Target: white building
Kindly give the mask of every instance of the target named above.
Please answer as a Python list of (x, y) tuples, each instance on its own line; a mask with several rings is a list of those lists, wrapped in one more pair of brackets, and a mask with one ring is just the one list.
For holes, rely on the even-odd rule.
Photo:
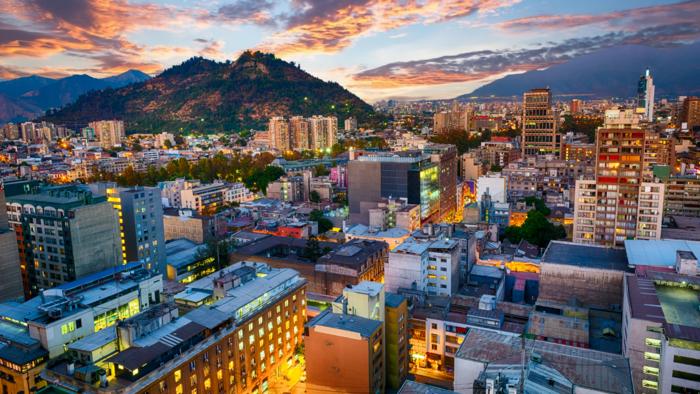
[(507, 179), (499, 174), (487, 174), (478, 178), (477, 183), (477, 194), (476, 192), (477, 203), (481, 203), (484, 194), (490, 194), (492, 202), (507, 203)]
[(448, 296), (458, 291), (459, 281), (460, 246), (457, 241), (442, 239), (426, 241), (420, 241), (413, 238), (409, 238), (390, 252), (388, 261), (385, 267), (385, 284), (388, 292), (397, 292), (399, 288), (416, 289), (423, 291), (430, 295), (441, 295)]
[(243, 183), (233, 183), (226, 192), (224, 196), (224, 200), (228, 203), (235, 202), (239, 203), (253, 201), (255, 198), (255, 194), (248, 189)]

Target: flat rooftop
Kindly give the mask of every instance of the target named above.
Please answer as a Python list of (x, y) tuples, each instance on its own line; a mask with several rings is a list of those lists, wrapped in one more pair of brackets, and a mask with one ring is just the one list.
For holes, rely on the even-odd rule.
[(551, 241), (545, 251), (541, 260), (542, 263), (569, 265), (597, 269), (624, 271), (628, 271), (628, 261), (625, 249), (610, 248), (596, 245), (586, 245), (562, 241)]
[(698, 298), (700, 292), (689, 288), (656, 285), (656, 293), (661, 305), (667, 323), (700, 328), (700, 301)]
[(167, 264), (172, 266), (178, 268), (196, 261), (199, 251), (206, 249), (206, 245), (196, 243), (184, 238), (166, 242), (165, 246), (166, 258)]
[(327, 309), (307, 323), (307, 327), (325, 327), (358, 333), (364, 338), (368, 338), (382, 326), (382, 322), (352, 315), (344, 315), (331, 313), (330, 309)]
[(398, 394), (452, 394), (456, 393), (456, 392), (423, 383), (419, 383), (411, 380), (405, 380), (403, 384), (399, 390), (398, 389)]
[[(556, 370), (568, 379), (575, 385), (597, 391), (629, 394), (633, 394), (633, 388), (628, 360), (618, 354), (604, 352), (548, 342), (526, 339), (525, 348), (529, 351), (528, 359), (534, 351), (541, 356), (543, 364)], [(510, 364), (521, 364), (521, 338), (496, 332), (477, 329), (471, 329), (467, 334), (455, 357), (487, 363)]]
[(629, 265), (632, 266), (642, 265), (660, 267), (675, 267), (676, 255), (676, 251), (689, 251), (695, 254), (695, 256), (700, 256), (700, 242), (685, 240), (677, 240), (665, 239), (663, 240), (625, 240), (625, 249)]

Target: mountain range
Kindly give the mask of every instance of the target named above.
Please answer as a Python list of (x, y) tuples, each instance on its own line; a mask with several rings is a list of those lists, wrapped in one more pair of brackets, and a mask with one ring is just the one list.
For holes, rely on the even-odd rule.
[(84, 74), (55, 79), (34, 75), (10, 80), (0, 81), (0, 123), (24, 121), (40, 115), (50, 108), (59, 108), (74, 101), (81, 95), (90, 91), (108, 88), (118, 88), (133, 83), (141, 82), (151, 78), (146, 74), (137, 70), (131, 70), (115, 76), (99, 79)]
[(142, 83), (128, 85), (118, 89), (105, 89), (84, 94), (76, 101), (57, 111), (50, 111), (41, 119), (76, 127), (93, 120), (115, 118), (124, 120), (130, 132), (147, 132), (187, 130), (210, 131), (233, 131), (250, 128), (262, 128), (270, 117), (298, 115), (336, 115), (341, 121), (351, 115), (363, 121), (373, 114), (373, 108), (337, 83), (323, 81), (302, 70), (298, 65), (278, 59), (274, 55), (258, 52), (244, 52), (236, 61), (221, 62), (195, 57), (166, 70), (159, 75)]
[(700, 95), (700, 43), (659, 48), (644, 46), (627, 46), (603, 49), (592, 53), (574, 58), (566, 62), (554, 65), (544, 70), (535, 70), (503, 77), (457, 98), (463, 100), (475, 97), (521, 97), (524, 92), (533, 88), (550, 87), (555, 95), (579, 96), (585, 98), (631, 97), (635, 95), (638, 80), (647, 67), (651, 70), (655, 85), (655, 96), (673, 98), (683, 95)]

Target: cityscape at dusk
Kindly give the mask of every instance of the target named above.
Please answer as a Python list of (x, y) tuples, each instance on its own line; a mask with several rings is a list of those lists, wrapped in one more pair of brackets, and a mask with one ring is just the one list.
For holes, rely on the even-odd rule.
[(0, 331), (0, 394), (696, 394), (700, 391), (700, 1), (406, 0), (148, 0), (0, 0)]

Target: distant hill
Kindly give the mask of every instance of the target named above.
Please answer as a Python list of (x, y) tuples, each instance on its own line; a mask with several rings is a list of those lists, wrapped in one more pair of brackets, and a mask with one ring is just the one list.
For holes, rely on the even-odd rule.
[(700, 95), (700, 42), (695, 44), (668, 48), (655, 48), (643, 46), (629, 46), (605, 49), (552, 66), (544, 70), (537, 70), (515, 75), (510, 75), (494, 81), (458, 98), (467, 99), (473, 96), (486, 97), (493, 95), (499, 97), (521, 96), (527, 90), (540, 87), (551, 87), (553, 94), (587, 97), (631, 97), (636, 94), (636, 83), (646, 67), (650, 67), (656, 87), (656, 97), (675, 97), (681, 95)]
[(372, 113), (372, 107), (337, 83), (323, 81), (305, 72), (296, 65), (277, 58), (273, 55), (256, 52), (245, 52), (236, 61), (218, 62), (198, 57), (192, 58), (143, 83), (132, 84), (119, 89), (107, 89), (92, 92), (81, 97), (75, 102), (58, 111), (48, 112), (43, 119), (57, 123), (77, 126), (94, 120), (115, 118), (125, 120), (129, 131), (149, 132), (187, 130), (210, 131), (234, 131), (256, 127), (263, 127), (271, 116), (310, 115), (337, 115), (340, 121), (349, 116), (354, 116), (362, 120)]
[(59, 108), (74, 101), (81, 95), (92, 90), (96, 90), (108, 88), (118, 88), (133, 83), (141, 82), (151, 78), (146, 74), (133, 69), (121, 74), (103, 79), (96, 78), (86, 75), (75, 75), (57, 79), (47, 78), (34, 75), (0, 82), (0, 124), (11, 121), (15, 122), (24, 121), (40, 115), (50, 108)]

